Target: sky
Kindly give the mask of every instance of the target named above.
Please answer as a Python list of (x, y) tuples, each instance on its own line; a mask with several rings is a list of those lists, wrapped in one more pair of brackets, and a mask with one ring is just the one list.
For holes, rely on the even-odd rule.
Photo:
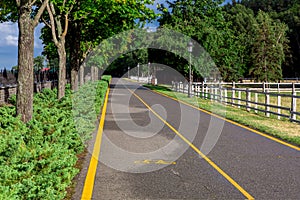
[[(4, 23), (0, 23), (0, 70), (5, 68), (8, 69), (12, 69), (10, 68), (17, 65), (17, 59), (18, 31), (18, 27), (16, 23), (6, 22)], [(34, 55), (35, 57), (39, 55), (41, 55), (41, 53), (43, 49), (42, 41), (39, 39), (40, 35), (40, 31), (43, 26), (42, 24), (41, 24), (36, 27), (35, 32), (35, 38)], [(148, 7), (156, 10), (156, 7), (157, 3), (163, 3), (166, 1), (164, 0), (155, 0), (154, 4)], [(148, 25), (149, 26), (158, 26), (158, 22), (155, 22)], [(231, 2), (231, 0), (226, 0), (226, 2)]]
[[(17, 65), (17, 58), (18, 52), (17, 48), (18, 44), (18, 27), (16, 23), (6, 22), (4, 23), (0, 23), (0, 69), (5, 69), (3, 68), (10, 69), (12, 67)], [(42, 42), (43, 41), (39, 40), (40, 35), (40, 31), (42, 27), (41, 23), (35, 30), (35, 45), (34, 43), (35, 48), (34, 51), (35, 57), (42, 54), (41, 53), (43, 48)]]

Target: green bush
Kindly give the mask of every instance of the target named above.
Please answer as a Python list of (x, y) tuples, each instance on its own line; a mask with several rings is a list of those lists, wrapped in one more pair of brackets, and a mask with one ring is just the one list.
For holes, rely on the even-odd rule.
[(112, 75), (103, 75), (101, 78), (101, 80), (105, 81), (109, 84), (112, 77), (110, 76)]
[[(83, 151), (85, 141), (88, 137), (81, 137), (81, 135), (90, 135), (95, 128), (94, 124), (96, 119), (93, 115), (100, 110), (107, 87), (107, 81), (98, 81), (100, 82), (88, 84), (81, 89), (88, 87), (98, 96), (90, 97), (95, 103), (94, 111), (88, 110), (89, 106), (78, 109), (76, 114), (90, 116), (83, 122), (81, 122), (82, 128), (78, 130), (76, 127), (73, 113), (72, 100), (76, 95), (71, 92), (67, 85), (66, 96), (60, 100), (56, 99), (56, 90), (45, 89), (40, 93), (34, 95), (34, 108), (33, 119), (26, 124), (22, 123), (19, 117), (14, 117), (16, 108), (12, 106), (0, 107), (0, 199), (63, 199), (66, 194), (66, 188), (70, 185), (73, 178), (79, 171), (75, 166), (77, 159), (77, 154)], [(92, 88), (93, 84), (97, 84), (94, 90)]]

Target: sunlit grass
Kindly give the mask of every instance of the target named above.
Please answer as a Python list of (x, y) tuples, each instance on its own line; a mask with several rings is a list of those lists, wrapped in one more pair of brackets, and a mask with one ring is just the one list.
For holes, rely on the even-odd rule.
[[(287, 120), (278, 120), (276, 116), (272, 115), (268, 118), (261, 112), (256, 113), (252, 110), (249, 112), (244, 109), (246, 108), (238, 108), (234, 106), (221, 104), (210, 100), (199, 98), (194, 97), (189, 99), (186, 94), (181, 93), (172, 91), (166, 86), (159, 86), (145, 85), (149, 88), (163, 94), (179, 99), (183, 101), (199, 107), (208, 111), (211, 111), (216, 114), (226, 117), (226, 118), (260, 131), (282, 139), (300, 146), (300, 125), (296, 123), (293, 123)], [(288, 107), (290, 99), (282, 99), (282, 105)], [(258, 101), (264, 103), (265, 96), (259, 95)], [(275, 98), (270, 98), (270, 102), (276, 106), (277, 101), (275, 96)], [(272, 108), (271, 110), (277, 111), (277, 109)], [(254, 100), (254, 93), (252, 99)], [(237, 93), (235, 97), (238, 97)], [(229, 94), (229, 96), (233, 94)]]

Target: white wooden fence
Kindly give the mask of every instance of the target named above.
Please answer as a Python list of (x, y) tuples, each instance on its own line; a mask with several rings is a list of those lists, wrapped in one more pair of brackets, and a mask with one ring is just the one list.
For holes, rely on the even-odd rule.
[[(278, 119), (287, 118), (291, 121), (300, 123), (300, 100), (298, 100), (298, 109), (297, 106), (297, 99), (300, 99), (300, 89), (300, 83), (221, 83), (207, 83), (201, 82), (203, 83), (192, 83), (192, 94), (198, 97), (206, 99), (210, 99), (212, 101), (217, 101), (229, 105), (235, 106), (239, 108), (243, 108), (249, 111), (254, 110), (255, 113), (262, 112), (268, 117), (271, 115), (276, 115)], [(180, 82), (172, 82), (172, 89), (176, 91), (181, 92), (188, 93), (188, 84)]]

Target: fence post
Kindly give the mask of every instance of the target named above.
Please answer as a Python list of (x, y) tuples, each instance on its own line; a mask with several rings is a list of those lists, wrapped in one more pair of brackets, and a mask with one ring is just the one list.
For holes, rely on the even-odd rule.
[(224, 100), (226, 106), (227, 105), (228, 99), (227, 98), (228, 96), (227, 91), (227, 87), (224, 88), (224, 94), (225, 92), (224, 96)]
[[(281, 102), (280, 89), (280, 85), (278, 82), (277, 88), (278, 92), (277, 101), (278, 111), (277, 109), (278, 112), (276, 113), (281, 114), (281, 109), (278, 107), (281, 107)], [(277, 118), (280, 119), (281, 119), (281, 117), (279, 114)]]
[(258, 109), (257, 111), (258, 105), (257, 106), (258, 101), (258, 93), (255, 93), (255, 113), (258, 113)]
[(194, 84), (192, 84), (192, 88), (191, 92), (192, 96), (197, 96), (197, 84), (192, 83)]
[(241, 90), (238, 90), (238, 108), (242, 107), (240, 106), (241, 100), (240, 102), (241, 98)]
[(215, 93), (214, 98), (215, 99), (213, 100), (218, 101), (218, 95), (217, 97), (218, 93), (218, 86), (216, 84), (214, 90), (215, 90), (214, 95)]
[(207, 100), (208, 96), (208, 85), (206, 85), (205, 90), (205, 97)]
[(291, 108), (291, 118), (292, 120), (296, 120), (296, 115), (295, 113), (297, 109), (296, 110), (297, 106), (296, 97), (295, 99), (296, 95), (296, 92), (295, 83), (293, 83), (292, 86), (292, 93)]
[(223, 101), (223, 92), (221, 83), (219, 81), (219, 86), (220, 96), (219, 96), (221, 104)]
[(234, 106), (235, 100), (235, 82), (233, 82), (232, 85), (232, 106)]
[(251, 111), (251, 105), (250, 103), (251, 99), (251, 91), (250, 93), (249, 88), (247, 88), (246, 91), (246, 108), (248, 112)]
[(204, 82), (202, 82), (202, 86), (201, 90), (202, 94), (201, 93), (203, 99), (204, 97)]
[(209, 93), (210, 93), (209, 97), (212, 102), (213, 100), (213, 96), (214, 90), (212, 85), (210, 85)]
[[(281, 109), (279, 108), (281, 105), (281, 97), (278, 93), (277, 99), (278, 113), (279, 114), (281, 114)], [(282, 116), (278, 115), (278, 119), (282, 118), (280, 117)]]
[(270, 117), (270, 113), (267, 111), (270, 111), (270, 107), (269, 106), (270, 102), (270, 98), (269, 91), (264, 88), (265, 90), (264, 95), (265, 93), (265, 105), (266, 103), (265, 110), (266, 112), (265, 113), (266, 117)]

